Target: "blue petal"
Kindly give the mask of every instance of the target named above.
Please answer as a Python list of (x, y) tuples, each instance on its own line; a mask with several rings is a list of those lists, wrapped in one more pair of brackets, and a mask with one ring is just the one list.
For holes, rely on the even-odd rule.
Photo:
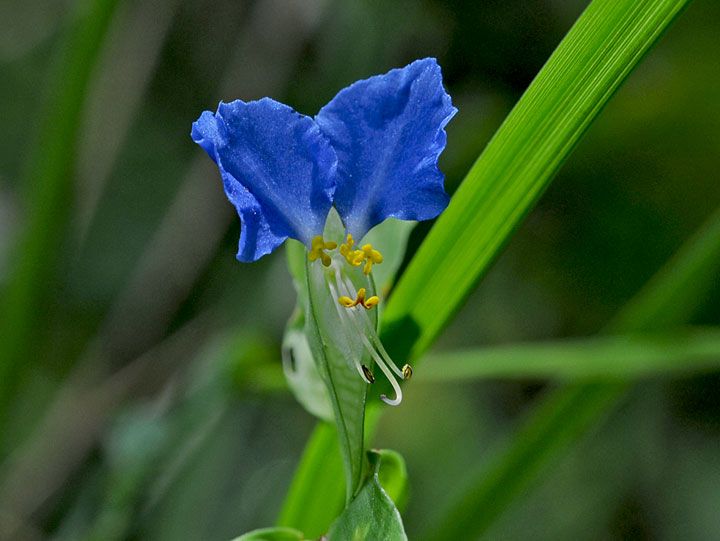
[(359, 81), (339, 92), (315, 117), (322, 132), (328, 137), (338, 156), (338, 177), (334, 203), (349, 232), (359, 240), (368, 230), (388, 217), (410, 220), (426, 220), (438, 216), (450, 201), (443, 187), (444, 176), (437, 167), (438, 158), (446, 144), (445, 126), (457, 111), (443, 87), (441, 71), (435, 59), (427, 58), (412, 63), (404, 68), (392, 70), (386, 74)]
[(193, 124), (191, 136), (206, 151), (219, 167), (228, 199), (235, 205), (242, 222), (238, 259), (244, 262), (254, 261), (278, 247), (288, 236), (309, 245), (313, 236), (322, 234), (327, 215), (331, 207), (335, 184), (337, 157), (326, 138), (322, 135), (313, 119), (296, 112), (291, 108), (268, 98), (245, 103), (239, 100), (227, 104), (221, 102), (215, 115), (207, 111)]

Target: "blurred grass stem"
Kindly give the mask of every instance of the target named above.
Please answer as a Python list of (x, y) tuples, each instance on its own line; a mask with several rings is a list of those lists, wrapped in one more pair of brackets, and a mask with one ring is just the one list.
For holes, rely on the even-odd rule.
[(720, 368), (720, 328), (680, 328), (656, 332), (618, 334), (483, 347), (475, 349), (430, 353), (424, 359), (423, 367), (416, 380), (433, 384), (440, 382), (467, 382), (494, 378), (526, 380), (532, 378), (555, 380), (573, 380), (587, 378), (610, 380), (678, 376), (711, 372)]
[(64, 236), (67, 231), (75, 185), (74, 169), (76, 161), (78, 134), (89, 82), (106, 32), (116, 7), (117, 0), (75, 1), (77, 11), (67, 32), (64, 45), (59, 50), (56, 66), (49, 84), (40, 126), (27, 155), (27, 167), (24, 184), (28, 191), (25, 200), (25, 222), (22, 233), (11, 259), (9, 280), (0, 309), (0, 334), (2, 341), (0, 352), (0, 425), (2, 424), (17, 384), (23, 363), (40, 361), (33, 358), (33, 345), (42, 313), (53, 300), (52, 286), (56, 279)]

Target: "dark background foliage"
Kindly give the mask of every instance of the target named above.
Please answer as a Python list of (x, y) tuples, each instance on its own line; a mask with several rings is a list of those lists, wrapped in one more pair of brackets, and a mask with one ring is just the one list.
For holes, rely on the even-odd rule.
[[(15, 264), (12, 247), (38, 212), (70, 217), (59, 220), (37, 316), (11, 385), (0, 398), (4, 412), (0, 452), (0, 533), (26, 539), (228, 539), (249, 529), (272, 524), (313, 421), (285, 391), (279, 361), (279, 342), (295, 300), (281, 251), (249, 266), (234, 261), (240, 224), (224, 197), (216, 168), (189, 137), (190, 123), (217, 102), (270, 96), (312, 115), (346, 84), (426, 56), (437, 56), (459, 113), (448, 128), (448, 148), (440, 161), (450, 193), (586, 4), (577, 0), (399, 1), (258, 0), (245, 2), (164, 0), (120, 2), (110, 23), (84, 106), (71, 183), (61, 203), (51, 209), (28, 206), (34, 187), (26, 182), (30, 161), (44, 158), (33, 148), (62, 58), (64, 35), (79, 16), (69, 0), (29, 0), (0, 4), (0, 114), (6, 130), (0, 150), (0, 293), (8, 293)], [(720, 203), (717, 171), (720, 113), (717, 29), (720, 6), (707, 0), (698, 0), (679, 20), (611, 102), (436, 347), (441, 349), (590, 334), (597, 332)], [(710, 539), (720, 528), (720, 378), (712, 374), (692, 378), (644, 381), (594, 432), (577, 445), (494, 528), (489, 537), (507, 539)], [(548, 382), (487, 380), (452, 385), (423, 383), (421, 373), (407, 388), (405, 403), (385, 415), (375, 445), (396, 449), (406, 457), (413, 491), (404, 518), (410, 539), (422, 533), (471, 468), (482, 462), (505, 440)], [(696, 323), (720, 324), (717, 287)], [(411, 249), (417, 247), (430, 224), (423, 224), (412, 234)]]

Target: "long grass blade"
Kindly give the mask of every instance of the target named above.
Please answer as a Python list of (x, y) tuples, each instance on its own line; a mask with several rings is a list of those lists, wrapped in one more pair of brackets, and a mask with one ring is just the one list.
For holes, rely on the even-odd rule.
[(720, 369), (720, 328), (682, 329), (652, 333), (633, 333), (505, 345), (458, 351), (432, 353), (425, 357), (423, 368), (418, 374), (417, 381), (432, 382), (454, 382), (469, 381), (484, 378), (526, 378), (573, 380), (588, 378), (598, 379), (637, 378), (695, 374)]
[(64, 46), (59, 50), (58, 62), (50, 84), (37, 135), (27, 157), (28, 164), (24, 184), (28, 191), (25, 202), (26, 221), (22, 235), (12, 256), (10, 274), (0, 309), (0, 335), (2, 342), (0, 349), (0, 424), (16, 383), (19, 368), (32, 355), (33, 334), (49, 296), (58, 266), (63, 236), (67, 230), (74, 185), (74, 170), (81, 113), (92, 71), (118, 0), (76, 1), (77, 14), (68, 32)]
[[(308, 538), (316, 538), (327, 533), (327, 529), (331, 523), (342, 511), (345, 497), (345, 485), (337, 432), (333, 424), (321, 421), (315, 428), (307, 444), (296, 473), (276, 523), (279, 526), (287, 526), (299, 529)], [(307, 502), (320, 502), (324, 505), (308, 505)]]
[[(517, 226), (546, 188), (559, 168), (603, 107), (632, 70), (690, 0), (594, 0), (566, 36), (504, 122), (468, 174), (404, 273), (390, 299), (382, 322), (391, 338), (397, 340), (399, 335), (414, 337), (409, 358), (416, 359), (427, 350), (489, 267)], [(409, 345), (407, 338), (402, 338), (406, 349)]]

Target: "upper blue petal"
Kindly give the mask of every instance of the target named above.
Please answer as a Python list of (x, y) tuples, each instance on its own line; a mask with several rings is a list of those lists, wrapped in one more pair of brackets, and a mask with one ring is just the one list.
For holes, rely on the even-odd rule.
[(210, 156), (219, 167), (227, 196), (237, 209), (243, 224), (237, 258), (245, 262), (254, 261), (278, 247), (286, 238), (291, 237), (309, 245), (313, 236), (322, 234), (335, 189), (337, 158), (335, 152), (312, 118), (297, 113), (291, 108), (267, 97), (257, 101), (220, 103), (216, 115), (206, 110), (192, 126), (191, 136)]
[(388, 217), (410, 220), (424, 220), (436, 217), (448, 204), (449, 198), (443, 187), (444, 175), (438, 170), (437, 161), (446, 144), (445, 126), (457, 111), (443, 87), (441, 71), (435, 59), (427, 58), (416, 61), (401, 69), (394, 69), (385, 74), (359, 81), (340, 91), (316, 116), (320, 129), (329, 139), (338, 156), (337, 187), (334, 202), (349, 232), (359, 240), (368, 230)]

